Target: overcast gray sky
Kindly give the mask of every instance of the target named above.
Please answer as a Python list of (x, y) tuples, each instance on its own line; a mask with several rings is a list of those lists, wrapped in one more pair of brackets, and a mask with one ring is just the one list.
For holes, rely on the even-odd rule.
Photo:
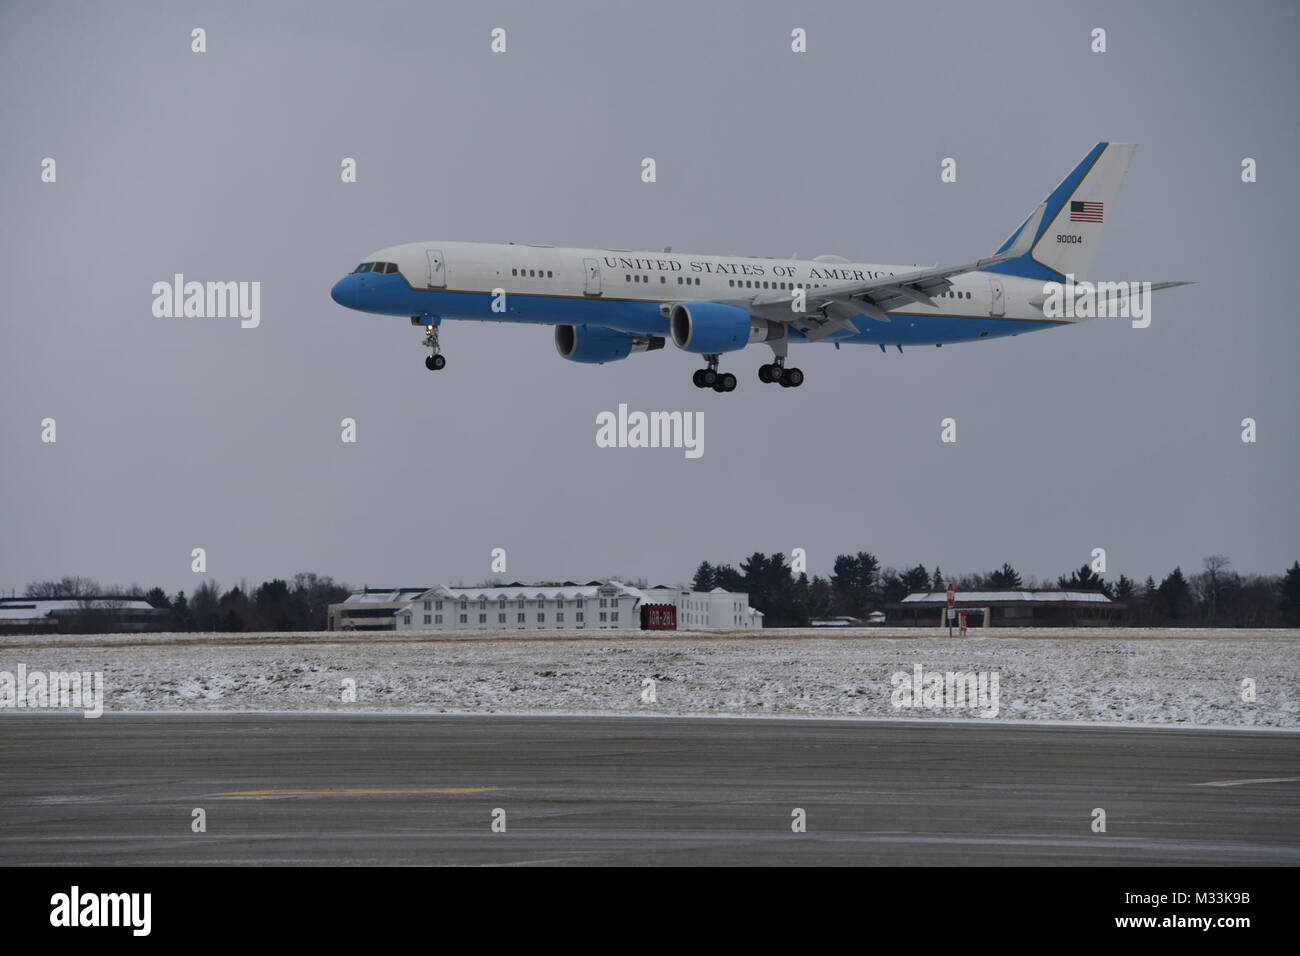
[[(868, 549), (895, 566), (924, 562), (955, 574), (1011, 563), (1023, 573), (1055, 578), (1106, 548), (1109, 578), (1198, 569), (1205, 554), (1227, 553), (1240, 571), (1278, 572), (1300, 555), (1295, 222), (1299, 8), (1293, 3), (386, 3), (130, 4), (9, 2), (0, 7), (0, 271), (0, 588), (67, 574), (191, 590), (190, 549), (206, 548), (209, 574), (224, 586), (312, 570), (359, 584), (419, 585), (487, 578), (492, 547), (507, 548), (507, 579), (584, 579), (613, 573), (670, 583), (688, 579), (700, 559), (736, 563), (753, 551), (807, 549), (810, 572), (828, 574), (835, 553)], [(1150, 329), (1104, 320), (1002, 340), (885, 354), (869, 347), (804, 346), (793, 353), (808, 380), (798, 391), (759, 383), (765, 346), (723, 359), (741, 380), (734, 394), (699, 392), (689, 382), (698, 359), (673, 348), (591, 368), (560, 359), (549, 327), (446, 323), (447, 369), (432, 375), (408, 320), (350, 312), (330, 301), (330, 285), (371, 251), (397, 242), (446, 239), (782, 256), (830, 253), (876, 263), (957, 263), (991, 252), (1096, 141), (1139, 142), (1094, 270), (1097, 279), (1197, 281), (1159, 297)], [(595, 415), (623, 402), (633, 409), (705, 411), (705, 453), (595, 447)], [(261, 281), (261, 322), (153, 317), (151, 285), (178, 272), (192, 279)], [(340, 183), (341, 158), (357, 158), (359, 182)], [(957, 418), (957, 444), (939, 442), (940, 419)], [(1240, 182), (1242, 157), (1258, 160), (1258, 183)], [(491, 28), (507, 30), (507, 53), (489, 52)], [(939, 182), (942, 158), (957, 159), (958, 182)], [(358, 443), (340, 441), (341, 418), (357, 419)], [(1092, 28), (1107, 29), (1107, 53), (1089, 52)], [(792, 28), (807, 29), (808, 53), (790, 52)], [(1242, 418), (1258, 420), (1258, 443), (1240, 441)], [(191, 28), (207, 30), (207, 53), (191, 53)], [(57, 160), (57, 183), (40, 182), (42, 158)], [(644, 156), (657, 159), (658, 182), (641, 183)], [(57, 443), (41, 443), (41, 419), (57, 420)]]

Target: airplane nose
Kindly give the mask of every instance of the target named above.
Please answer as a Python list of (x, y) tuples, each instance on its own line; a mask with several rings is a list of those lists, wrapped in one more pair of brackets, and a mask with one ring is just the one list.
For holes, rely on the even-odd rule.
[(355, 308), (357, 301), (357, 292), (353, 276), (349, 275), (336, 282), (331, 291), (331, 297), (337, 303), (348, 308)]

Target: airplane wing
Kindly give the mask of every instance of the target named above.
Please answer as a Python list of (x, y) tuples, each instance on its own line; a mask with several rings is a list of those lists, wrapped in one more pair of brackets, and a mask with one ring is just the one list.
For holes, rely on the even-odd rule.
[(890, 322), (887, 311), (908, 303), (935, 305), (932, 295), (950, 288), (949, 277), (978, 270), (1025, 254), (1032, 246), (1046, 207), (1044, 202), (1038, 206), (1022, 226), (1015, 240), (1004, 252), (968, 263), (952, 266), (939, 266), (866, 281), (831, 285), (805, 290), (805, 310), (797, 313), (791, 310), (792, 295), (790, 291), (766, 292), (738, 304), (773, 320), (792, 325), (814, 342), (838, 330), (861, 331), (852, 323), (852, 317), (862, 315), (877, 321)]

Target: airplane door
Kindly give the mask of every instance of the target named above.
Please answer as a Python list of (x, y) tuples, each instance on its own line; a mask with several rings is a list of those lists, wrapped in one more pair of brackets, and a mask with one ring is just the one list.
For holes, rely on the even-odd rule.
[(990, 277), (991, 295), (990, 315), (997, 316), (1003, 316), (1005, 313), (1005, 307), (1004, 292), (1002, 280)]
[(586, 295), (600, 295), (602, 291), (601, 286), (601, 273), (599, 260), (594, 258), (584, 259), (585, 284), (584, 291)]
[(428, 263), (428, 277), (427, 284), (429, 288), (446, 288), (445, 264), (441, 250), (430, 249), (426, 251)]

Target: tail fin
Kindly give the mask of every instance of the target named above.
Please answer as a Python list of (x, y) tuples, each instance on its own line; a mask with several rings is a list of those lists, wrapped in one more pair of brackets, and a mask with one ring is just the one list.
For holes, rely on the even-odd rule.
[[(990, 267), (985, 271), (1048, 281), (1062, 281), (1067, 273), (1079, 282), (1087, 278), (1099, 247), (1105, 224), (1112, 214), (1114, 203), (1136, 145), (1103, 142), (1097, 144), (1045, 200), (1045, 209), (1037, 226), (1036, 235), (1027, 252), (1017, 257)], [(1025, 241), (1023, 233), (1036, 217), (1032, 214), (997, 250), (1002, 253)]]

